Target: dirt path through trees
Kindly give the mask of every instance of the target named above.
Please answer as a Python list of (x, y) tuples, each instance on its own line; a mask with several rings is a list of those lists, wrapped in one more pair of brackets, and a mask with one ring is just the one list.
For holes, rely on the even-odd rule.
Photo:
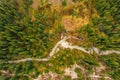
[(114, 53), (119, 54), (120, 54), (120, 51), (112, 50), (110, 50), (102, 51), (95, 47), (93, 47), (89, 50), (88, 50), (85, 48), (81, 47), (77, 45), (71, 45), (73, 44), (66, 41), (66, 40), (71, 38), (75, 38), (71, 36), (65, 36), (65, 37), (56, 43), (56, 45), (55, 45), (47, 58), (40, 59), (32, 58), (28, 58), (17, 60), (12, 60), (4, 63), (17, 63), (29, 61), (36, 61), (40, 62), (45, 61), (49, 61), (52, 56), (54, 56), (54, 54), (58, 52), (60, 50), (59, 47), (63, 48), (63, 49), (67, 48), (72, 49), (76, 49), (81, 51), (82, 52), (89, 54), (93, 54), (94, 52), (99, 55), (106, 55)]

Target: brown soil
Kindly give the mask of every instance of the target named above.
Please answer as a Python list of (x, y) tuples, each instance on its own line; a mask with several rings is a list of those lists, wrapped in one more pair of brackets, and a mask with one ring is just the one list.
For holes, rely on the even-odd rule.
[(34, 9), (37, 9), (39, 5), (39, 2), (41, 1), (37, 0), (33, 0), (33, 4), (30, 6)]
[(89, 19), (83, 18), (85, 19), (79, 18), (78, 18), (70, 16), (64, 16), (62, 19), (62, 23), (66, 30), (66, 31), (70, 31), (74, 32), (78, 29), (84, 25), (89, 23), (88, 20)]

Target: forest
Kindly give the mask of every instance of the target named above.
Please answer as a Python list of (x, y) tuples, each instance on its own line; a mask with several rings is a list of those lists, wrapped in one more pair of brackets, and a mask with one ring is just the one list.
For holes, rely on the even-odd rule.
[(120, 80), (120, 0), (0, 0), (0, 80)]

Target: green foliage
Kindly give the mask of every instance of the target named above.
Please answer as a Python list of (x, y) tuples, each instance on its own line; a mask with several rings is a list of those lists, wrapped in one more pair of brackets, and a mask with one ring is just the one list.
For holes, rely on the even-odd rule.
[(78, 75), (78, 79), (83, 79), (84, 76), (83, 75), (81, 69), (77, 68), (76, 67), (75, 71)]
[(115, 54), (111, 54), (109, 55), (104, 55), (100, 57), (100, 60), (104, 62), (108, 67), (108, 70), (107, 68), (106, 73), (110, 75), (110, 76), (116, 80), (119, 80), (120, 78), (120, 57), (119, 59), (120, 55)]
[(31, 5), (33, 2), (33, 0), (28, 0), (29, 4)]
[(93, 18), (93, 23), (95, 27), (96, 25), (96, 27), (100, 32), (104, 33), (107, 37), (102, 39), (104, 40), (106, 44), (104, 44), (105, 48), (114, 49), (118, 49), (119, 51), (120, 45), (119, 47), (120, 41), (120, 31), (119, 16), (120, 16), (119, 12), (120, 10), (119, 5), (120, 1), (110, 0), (109, 1), (105, 0), (96, 0), (96, 6), (95, 6), (97, 11), (99, 12), (100, 16), (100, 18)]
[(95, 5), (96, 9), (98, 12), (100, 16), (101, 17), (93, 17), (92, 19), (92, 23), (88, 24), (89, 25), (83, 26), (79, 31), (78, 29), (78, 33), (81, 33), (79, 34), (83, 33), (84, 37), (87, 36), (86, 39), (91, 42), (92, 46), (94, 46), (98, 47), (103, 50), (108, 49), (115, 49), (120, 50), (120, 28), (119, 19), (114, 16), (119, 16), (120, 14), (118, 14), (120, 10), (119, 9), (119, 4), (118, 6), (119, 1), (115, 2), (117, 1), (112, 0), (106, 1), (108, 0), (96, 0), (96, 4)]
[(84, 0), (82, 0), (71, 0), (74, 2), (80, 2)]
[[(17, 10), (18, 7), (16, 2), (12, 0), (11, 1), (7, 0), (1, 0), (0, 3), (0, 31), (3, 30), (5, 25), (10, 24), (14, 22), (15, 17), (18, 17)], [(11, 4), (12, 2), (12, 6)]]
[(62, 6), (66, 6), (67, 4), (66, 0), (62, 0)]
[(100, 15), (100, 16), (104, 17), (105, 15), (105, 17), (109, 16), (110, 17), (111, 16), (114, 20), (118, 22), (120, 18), (120, 13), (119, 15), (120, 11), (120, 7), (119, 9), (120, 5), (119, 6), (120, 2), (119, 0), (115, 1), (116, 0), (108, 0), (110, 1), (106, 0), (96, 0), (96, 8), (98, 11)]
[[(79, 33), (81, 38), (82, 38), (87, 42), (81, 46), (85, 47), (93, 46), (98, 47), (103, 50), (110, 49), (115, 49), (120, 50), (120, 14), (120, 10), (119, 6), (120, 2), (119, 0), (86, 0), (84, 2), (86, 6), (76, 7), (71, 7), (67, 11), (67, 7), (62, 13), (62, 9), (61, 8), (61, 12), (54, 9), (51, 4), (46, 4), (46, 0), (40, 0), (43, 1), (40, 6), (39, 5), (37, 10), (35, 10), (31, 9), (30, 7), (33, 2), (33, 0), (20, 0), (20, 4), (19, 2), (18, 4), (16, 0), (0, 0), (0, 62), (3, 61), (16, 60), (29, 57), (38, 58), (43, 58), (48, 56), (52, 48), (59, 38), (61, 32), (64, 28), (60, 21), (63, 15), (64, 16), (69, 15), (73, 15), (77, 17), (81, 16), (85, 7), (93, 8), (92, 2), (89, 3), (88, 1), (93, 1), (93, 4), (95, 1), (95, 7), (98, 13), (99, 17), (95, 17), (91, 18), (91, 23), (87, 25), (85, 25), (78, 30), (78, 34)], [(99, 61), (100, 58), (101, 62), (103, 62), (108, 66), (107, 69), (106, 73), (116, 80), (120, 78), (120, 71), (119, 66), (120, 68), (120, 62), (119, 55), (115, 55), (115, 54), (112, 55), (102, 56), (98, 59), (97, 55), (95, 54), (91, 55), (85, 54), (77, 50), (75, 50), (65, 49), (60, 51), (51, 58), (50, 61), (46, 62), (33, 62), (31, 61), (23, 63), (15, 64), (4, 64), (0, 63), (0, 70), (5, 70), (16, 75), (12, 77), (2, 76), (0, 76), (1, 79), (12, 80), (29, 80), (28, 76), (24, 76), (24, 74), (32, 75), (33, 78), (37, 77), (40, 73), (47, 72), (51, 71), (59, 74), (63, 74), (65, 68), (70, 66), (76, 63), (77, 64), (81, 66), (84, 66), (88, 73), (92, 73), (93, 72), (92, 68), (98, 66)], [(82, 79), (86, 79), (86, 77), (82, 74), (81, 70), (76, 69), (75, 71), (77, 72), (80, 80)], [(62, 6), (67, 6), (67, 0), (62, 0)], [(64, 80), (71, 80), (71, 78), (66, 76)], [(75, 2), (79, 2), (84, 0), (72, 0)], [(30, 19), (32, 18), (30, 17), (35, 18), (34, 20)]]
[[(47, 29), (46, 23), (41, 22), (38, 18), (36, 21), (32, 22), (31, 22), (29, 17), (28, 16), (24, 16), (23, 19), (21, 16), (21, 20), (16, 19), (14, 18), (15, 16), (18, 17), (14, 14), (19, 14), (18, 10), (17, 9), (14, 1), (10, 2), (9, 0), (7, 3), (2, 2), (1, 7), (5, 9), (9, 9), (10, 8), (11, 12), (8, 11), (8, 13), (13, 15), (8, 15), (7, 14), (8, 18), (2, 18), (7, 15), (5, 14), (4, 14), (0, 16), (3, 20), (1, 21), (2, 23), (0, 28), (2, 31), (0, 32), (1, 38), (0, 46), (1, 50), (0, 48), (0, 53), (2, 57), (3, 57), (5, 54), (7, 58), (9, 58), (13, 56), (14, 55), (18, 56), (21, 55), (28, 55), (29, 53), (29, 56), (36, 57), (44, 57), (44, 53), (48, 47), (49, 43), (48, 37), (48, 33), (44, 31)], [(23, 3), (24, 7), (26, 4), (27, 8), (26, 6), (27, 9), (29, 7), (27, 6), (31, 4), (26, 3), (28, 2), (23, 2), (24, 4)], [(7, 4), (7, 6), (6, 7), (2, 7), (3, 4)], [(14, 8), (16, 8), (15, 11), (14, 11), (11, 10), (14, 10)], [(43, 16), (42, 16), (41, 19), (45, 17)], [(18, 20), (18, 22), (14, 21), (17, 20)], [(5, 21), (6, 23), (2, 22)], [(5, 12), (6, 14), (7, 12), (7, 11)], [(7, 20), (7, 21), (4, 20), (8, 19)], [(13, 4), (12, 6), (10, 5)], [(8, 5), (9, 7), (7, 7)], [(9, 18), (10, 16), (10, 20)], [(14, 20), (11, 20), (12, 19)], [(10, 21), (12, 22), (9, 22)], [(40, 54), (42, 55), (39, 55)]]
[(95, 65), (93, 66), (98, 66), (98, 62), (97, 61), (94, 57), (95, 56), (89, 55), (83, 59), (83, 63), (86, 65), (92, 66)]
[(4, 80), (6, 79), (2, 76), (0, 76), (0, 80)]
[[(41, 10), (35, 11), (35, 13), (33, 16), (36, 18), (35, 21), (32, 21), (30, 16), (28, 16), (29, 12), (30, 5), (32, 4), (31, 0), (27, 1), (28, 0), (20, 0), (20, 1), (19, 5), (15, 0), (4, 0), (0, 1), (0, 61), (17, 60), (23, 58), (32, 57), (36, 58), (40, 58), (47, 57), (49, 52), (54, 45), (53, 42), (55, 40), (56, 36), (52, 37), (54, 36), (49, 35), (49, 31), (51, 27), (54, 23), (56, 18), (57, 19), (59, 18), (55, 17), (58, 15), (53, 13), (48, 13), (49, 10), (50, 12), (50, 7), (44, 9), (40, 9), (41, 7), (38, 8)], [(24, 62), (26, 63), (15, 65), (17, 64), (0, 64), (0, 70), (7, 70), (11, 72), (11, 73), (15, 73), (16, 75), (12, 77), (7, 77), (11, 80), (21, 79), (22, 80), (28, 80), (28, 76), (24, 76), (24, 74), (30, 74), (34, 77), (38, 76), (39, 72), (40, 71), (37, 71), (38, 66), (33, 66), (35, 65), (31, 62)], [(56, 68), (53, 71), (59, 70)], [(53, 40), (52, 42), (49, 40)], [(34, 74), (32, 73), (35, 72)], [(48, 71), (47, 69), (46, 71)]]

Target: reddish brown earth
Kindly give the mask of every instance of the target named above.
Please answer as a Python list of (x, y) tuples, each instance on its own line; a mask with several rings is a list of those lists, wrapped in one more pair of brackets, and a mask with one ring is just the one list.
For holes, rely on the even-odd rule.
[(33, 4), (30, 6), (34, 9), (37, 9), (39, 5), (40, 1), (38, 0), (33, 0)]

